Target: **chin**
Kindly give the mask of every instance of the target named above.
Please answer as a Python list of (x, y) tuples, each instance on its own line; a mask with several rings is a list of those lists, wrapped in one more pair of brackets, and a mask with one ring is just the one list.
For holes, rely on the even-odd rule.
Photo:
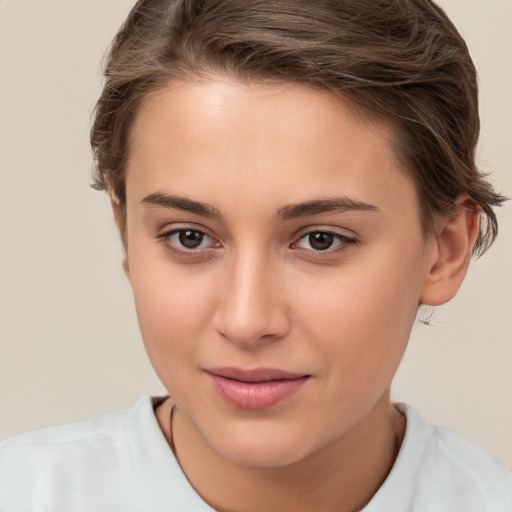
[(293, 449), (284, 451), (282, 446), (279, 450), (275, 450), (273, 446), (261, 448), (251, 447), (241, 447), (231, 446), (228, 452), (220, 453), (223, 458), (236, 465), (245, 467), (262, 468), (275, 468), (288, 466), (298, 462), (304, 458), (304, 455)]
[(292, 465), (304, 459), (314, 451), (314, 447), (310, 446), (302, 436), (268, 429), (268, 435), (262, 429), (255, 433), (241, 433), (224, 436), (220, 443), (213, 442), (211, 445), (222, 458), (238, 466), (261, 468), (277, 468)]

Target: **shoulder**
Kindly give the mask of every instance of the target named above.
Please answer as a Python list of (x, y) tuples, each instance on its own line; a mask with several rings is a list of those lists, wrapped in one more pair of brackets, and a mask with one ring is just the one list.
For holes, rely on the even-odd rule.
[(97, 416), (78, 423), (41, 429), (18, 435), (5, 441), (0, 444), (0, 510), (11, 510), (13, 502), (21, 510), (35, 499), (42, 501), (49, 499), (48, 503), (65, 502), (66, 491), (78, 497), (98, 481), (105, 478), (122, 480), (133, 466), (133, 458), (130, 449), (130, 436), (132, 431), (148, 420), (145, 416), (149, 416), (152, 407), (150, 397), (145, 397), (132, 407), (118, 412)]
[(426, 475), (432, 474), (439, 483), (440, 487), (454, 494), (463, 493), (473, 497), (474, 502), (482, 502), (482, 510), (512, 510), (512, 472), (486, 451), (464, 437), (449, 429), (436, 426), (431, 426), (430, 442), (427, 444), (424, 456), (423, 471)]
[(393, 510), (397, 512), (436, 512), (440, 510), (450, 510), (450, 512), (512, 512), (512, 472), (483, 449), (451, 430), (426, 423), (413, 408), (404, 404), (399, 404), (399, 409), (405, 414), (407, 421), (406, 435), (394, 466), (387, 479), (365, 511), (370, 512), (386, 510), (393, 504)]
[(29, 511), (34, 512), (72, 512), (86, 510), (98, 512), (138, 512), (149, 509), (153, 512), (193, 510), (198, 511), (211, 511), (189, 484), (170, 448), (155, 416), (154, 409), (167, 398), (144, 397), (132, 407), (118, 412), (94, 417), (79, 423), (43, 429), (16, 436), (0, 444), (0, 511), (5, 512)]
[(436, 462), (440, 465), (445, 465), (458, 473), (470, 475), (480, 478), (483, 473), (487, 475), (493, 475), (500, 479), (509, 477), (510, 473), (496, 458), (482, 448), (454, 431), (447, 428), (436, 426), (431, 426), (431, 442), (426, 453), (426, 459)]
[(434, 503), (438, 500), (443, 500), (455, 511), (477, 511), (510, 512), (512, 508), (512, 473), (488, 452), (452, 430), (426, 423), (412, 407), (403, 405), (410, 428), (409, 445), (409, 452), (419, 454), (415, 486), (419, 500)]
[[(56, 453), (60, 451), (67, 453), (75, 447), (81, 446), (85, 447), (93, 440), (97, 442), (105, 438), (118, 438), (122, 433), (124, 421), (134, 408), (130, 408), (112, 413), (92, 417), (80, 422), (38, 429), (17, 435), (0, 443), (0, 468), (4, 466), (8, 458), (17, 458), (25, 452), (29, 458), (34, 457), (40, 450)], [(140, 402), (136, 406), (140, 406)]]

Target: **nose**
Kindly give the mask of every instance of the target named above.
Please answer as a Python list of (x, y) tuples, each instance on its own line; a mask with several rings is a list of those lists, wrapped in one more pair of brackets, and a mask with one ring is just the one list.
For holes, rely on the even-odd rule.
[(221, 298), (214, 316), (214, 327), (222, 336), (238, 346), (249, 348), (258, 346), (264, 341), (276, 340), (283, 337), (290, 329), (289, 317), (285, 303), (285, 294), (283, 288), (282, 270), (276, 262), (269, 262), (257, 250), (248, 254), (240, 255), (227, 265), (227, 275), (225, 287), (220, 294)]

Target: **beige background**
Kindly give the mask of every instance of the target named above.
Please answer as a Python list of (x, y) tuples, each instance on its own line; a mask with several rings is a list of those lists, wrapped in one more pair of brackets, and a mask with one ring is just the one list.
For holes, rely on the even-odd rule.
[[(146, 360), (138, 332), (130, 292), (121, 270), (121, 250), (104, 194), (89, 189), (91, 162), (88, 140), (91, 109), (100, 90), (100, 61), (105, 48), (131, 6), (132, 0), (0, 0), (0, 439), (30, 428), (71, 421), (131, 405), (140, 395), (164, 393)], [(454, 428), (485, 447), (512, 468), (512, 337), (512, 205), (507, 205), (500, 211), (501, 237), (488, 255), (474, 263), (467, 281), (456, 300), (436, 312), (432, 327), (418, 326), (394, 386), (394, 399), (412, 403), (428, 420)], [(439, 3), (446, 9), (465, 36), (481, 74), (483, 133), (479, 156), (482, 167), (493, 171), (493, 179), (498, 189), (512, 196), (512, 99), (512, 0), (443, 0)]]

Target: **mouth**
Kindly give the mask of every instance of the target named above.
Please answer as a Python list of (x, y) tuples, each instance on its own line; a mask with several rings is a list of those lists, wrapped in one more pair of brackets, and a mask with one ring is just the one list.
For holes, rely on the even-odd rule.
[(231, 367), (224, 368), (210, 368), (205, 370), (218, 394), (229, 404), (239, 409), (252, 410), (258, 410), (270, 408), (287, 399), (299, 391), (311, 376), (306, 374), (299, 374), (272, 368), (262, 368), (247, 370)]

